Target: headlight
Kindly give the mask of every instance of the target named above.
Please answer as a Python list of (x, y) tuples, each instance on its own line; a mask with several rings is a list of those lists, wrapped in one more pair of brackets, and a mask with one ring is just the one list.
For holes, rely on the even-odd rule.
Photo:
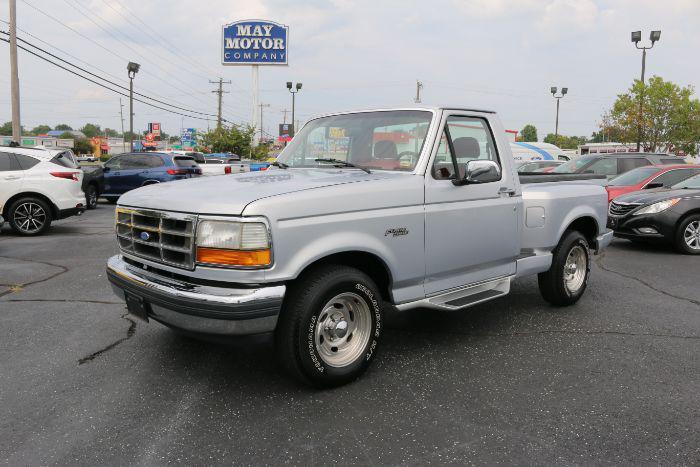
[(217, 220), (200, 220), (197, 226), (196, 244), (197, 248), (197, 263), (206, 265), (230, 267), (265, 267), (271, 265), (271, 244), (267, 225), (263, 222), (244, 222)]
[(674, 198), (655, 203), (645, 207), (633, 213), (633, 215), (652, 214), (658, 213), (663, 211), (669, 208), (679, 202), (681, 198)]

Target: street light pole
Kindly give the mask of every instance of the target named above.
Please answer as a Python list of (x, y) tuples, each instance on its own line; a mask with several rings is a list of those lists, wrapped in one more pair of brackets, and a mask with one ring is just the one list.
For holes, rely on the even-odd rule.
[(139, 70), (140, 66), (139, 64), (133, 62), (129, 62), (127, 68), (130, 81), (129, 108), (130, 107), (129, 117), (130, 125), (130, 152), (133, 152), (134, 148), (133, 139), (134, 139), (133, 124), (133, 118), (134, 114), (133, 109), (133, 80), (136, 74)]
[(12, 140), (19, 145), (21, 141), (20, 102), (20, 95), (18, 72), (17, 49), (16, 24), (16, 0), (9, 0), (9, 29), (10, 51), (11, 96), (12, 130)]
[(560, 99), (566, 95), (568, 91), (568, 87), (561, 87), (561, 95), (557, 95), (558, 87), (551, 87), (550, 90), (551, 93), (556, 100), (556, 108), (555, 131), (555, 143), (558, 142), (558, 131), (559, 119)]
[(291, 117), (292, 121), (292, 131), (290, 132), (290, 136), (293, 137), (296, 131), (295, 116), (295, 94), (299, 92), (302, 88), (302, 83), (297, 83), (293, 86), (293, 82), (286, 82), (287, 88), (292, 95), (292, 113)]
[(641, 31), (635, 31), (631, 33), (631, 40), (635, 45), (636, 48), (642, 50), (642, 58), (641, 81), (642, 85), (639, 102), (638, 134), (637, 141), (637, 152), (641, 152), (641, 144), (643, 133), (643, 127), (642, 123), (643, 117), (643, 105), (645, 81), (645, 66), (647, 50), (653, 48), (654, 44), (660, 40), (661, 31), (656, 31), (651, 31), (649, 38), (651, 42), (651, 45), (647, 47), (641, 46), (640, 48), (639, 43), (641, 40)]

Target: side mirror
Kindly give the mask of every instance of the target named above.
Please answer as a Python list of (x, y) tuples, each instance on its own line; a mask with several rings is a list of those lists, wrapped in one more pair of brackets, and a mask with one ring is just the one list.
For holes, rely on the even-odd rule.
[(663, 188), (665, 184), (657, 182), (653, 182), (646, 185), (643, 189), (648, 189)]
[(103, 172), (108, 172), (110, 171), (110, 167), (103, 167)]
[(470, 160), (466, 166), (464, 178), (453, 180), (453, 184), (457, 186), (469, 184), (477, 184), (495, 182), (501, 179), (501, 172), (500, 168), (496, 162), (489, 160)]

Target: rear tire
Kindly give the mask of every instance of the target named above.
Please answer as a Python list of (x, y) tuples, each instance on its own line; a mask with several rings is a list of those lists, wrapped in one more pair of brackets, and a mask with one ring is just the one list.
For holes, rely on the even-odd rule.
[(687, 217), (681, 221), (678, 227), (675, 238), (674, 245), (677, 251), (684, 254), (692, 254), (690, 255), (700, 254), (700, 215), (696, 214)]
[(52, 220), (52, 212), (48, 203), (41, 198), (29, 197), (25, 197), (17, 200), (12, 203), (8, 210), (8, 221), (15, 232), (20, 235), (29, 236), (33, 236), (42, 234), (50, 227)]
[(590, 250), (586, 239), (579, 231), (566, 231), (553, 253), (552, 264), (549, 270), (538, 275), (539, 288), (542, 296), (546, 301), (555, 306), (568, 306), (577, 302), (583, 294), (586, 288), (590, 270)]
[(302, 382), (318, 387), (332, 387), (345, 384), (357, 378), (368, 368), (376, 353), (382, 328), (383, 304), (380, 292), (372, 279), (359, 270), (347, 266), (329, 265), (314, 269), (298, 279), (288, 292), (275, 333), (276, 355), (282, 367), (290, 374)]

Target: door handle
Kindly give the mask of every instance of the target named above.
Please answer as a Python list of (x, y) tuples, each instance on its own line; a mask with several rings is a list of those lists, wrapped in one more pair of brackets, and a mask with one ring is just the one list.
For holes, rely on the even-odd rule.
[(16, 180), (20, 179), (20, 176), (13, 175), (9, 175), (4, 177), (5, 180)]
[(511, 197), (515, 196), (516, 192), (517, 191), (513, 188), (505, 187), (501, 187), (498, 192), (500, 196), (506, 194)]

